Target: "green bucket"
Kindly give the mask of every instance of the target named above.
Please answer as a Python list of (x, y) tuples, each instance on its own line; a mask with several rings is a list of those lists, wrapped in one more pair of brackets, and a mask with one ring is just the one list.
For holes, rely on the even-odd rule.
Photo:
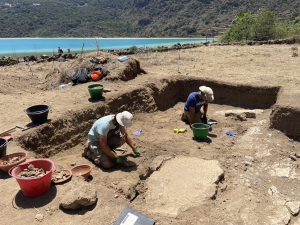
[(99, 84), (92, 84), (94, 85), (89, 85), (88, 88), (89, 93), (92, 99), (101, 99), (103, 95), (103, 85)]
[(209, 125), (201, 123), (196, 123), (191, 125), (193, 132), (194, 138), (197, 140), (206, 140), (207, 138), (210, 127)]

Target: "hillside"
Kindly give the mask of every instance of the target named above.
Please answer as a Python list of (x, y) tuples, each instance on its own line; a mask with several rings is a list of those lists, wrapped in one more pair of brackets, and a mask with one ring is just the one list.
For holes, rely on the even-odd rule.
[(281, 0), (265, 1), (233, 0), (183, 0), (179, 1), (167, 0), (68, 0), (61, 1), (59, 0), (0, 0), (0, 20), (1, 24), (0, 37), (85, 37), (90, 36), (113, 37), (133, 37), (144, 36), (148, 37), (163, 36), (202, 36), (220, 33), (231, 24), (237, 14), (241, 12), (256, 12), (263, 8), (277, 12), (280, 18), (293, 21), (299, 16), (300, 8), (300, 0), (295, 0), (279, 1)]

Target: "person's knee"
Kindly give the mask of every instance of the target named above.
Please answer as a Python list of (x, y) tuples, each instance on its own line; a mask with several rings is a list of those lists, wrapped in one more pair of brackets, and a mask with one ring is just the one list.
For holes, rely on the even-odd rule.
[(115, 163), (114, 163), (110, 161), (104, 161), (106, 162), (102, 162), (100, 163), (101, 167), (106, 168), (104, 169), (109, 169), (115, 166)]

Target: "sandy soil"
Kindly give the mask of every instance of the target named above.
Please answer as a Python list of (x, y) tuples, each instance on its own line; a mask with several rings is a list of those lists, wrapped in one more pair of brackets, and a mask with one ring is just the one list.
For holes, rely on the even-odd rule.
[[(89, 164), (93, 166), (92, 174), (94, 179), (90, 182), (97, 188), (99, 200), (96, 207), (90, 211), (83, 210), (73, 215), (59, 210), (59, 201), (64, 193), (64, 185), (53, 187), (49, 195), (32, 200), (21, 195), (17, 184), (13, 178), (1, 180), (1, 188), (5, 193), (1, 202), (4, 224), (21, 224), (28, 223), (39, 224), (34, 217), (39, 213), (45, 216), (41, 224), (112, 224), (125, 207), (131, 207), (141, 211), (156, 220), (160, 224), (272, 224), (269, 218), (275, 217), (274, 213), (280, 206), (273, 202), (272, 196), (268, 195), (268, 190), (272, 185), (276, 186), (286, 199), (290, 199), (294, 201), (299, 201), (300, 192), (298, 188), (299, 180), (294, 177), (279, 177), (271, 171), (284, 167), (292, 171), (297, 170), (298, 162), (291, 161), (286, 154), (300, 148), (299, 143), (291, 142), (282, 134), (274, 130), (268, 130), (268, 117), (271, 110), (266, 110), (255, 119), (249, 119), (243, 123), (216, 113), (220, 111), (234, 108), (228, 106), (210, 105), (210, 116), (219, 122), (213, 129), (210, 135), (211, 143), (193, 141), (191, 130), (184, 134), (177, 134), (173, 132), (173, 128), (189, 128), (179, 120), (183, 104), (181, 103), (164, 112), (146, 113), (139, 113), (135, 115), (135, 121), (133, 127), (128, 131), (131, 133), (136, 130), (143, 129), (143, 136), (134, 138), (142, 150), (142, 158), (128, 158), (139, 166), (129, 170), (120, 168), (111, 172), (103, 171), (95, 166), (84, 158), (78, 157), (82, 152), (84, 146), (81, 144), (71, 149), (57, 154), (50, 158), (55, 161), (58, 168), (71, 168), (71, 164)], [(160, 156), (176, 157), (181, 155), (210, 160), (211, 159), (218, 160), (225, 173), (224, 180), (219, 186), (215, 200), (208, 199), (200, 205), (195, 205), (187, 210), (179, 213), (176, 218), (151, 213), (144, 198), (148, 191), (140, 184), (146, 181), (139, 178), (155, 157)], [(225, 135), (230, 129), (237, 135), (234, 139)], [(253, 160), (250, 164), (246, 163), (250, 156)], [(287, 161), (286, 165), (277, 165), (277, 163)], [(135, 199), (135, 190), (139, 190), (139, 194)], [(10, 143), (11, 150), (15, 148), (14, 143)], [(121, 196), (115, 199), (115, 194)], [(134, 199), (131, 203), (128, 197)], [(299, 177), (300, 171), (296, 171)]]
[[(142, 67), (146, 70), (148, 74), (144, 76), (140, 76), (130, 82), (126, 82), (126, 86), (134, 86), (143, 85), (154, 80), (175, 75), (185, 76), (193, 76), (241, 84), (266, 85), (278, 85), (283, 87), (284, 96), (282, 94), (279, 100), (286, 105), (299, 106), (300, 102), (297, 97), (300, 81), (300, 66), (299, 68), (300, 57), (292, 57), (292, 45), (268, 45), (266, 46), (225, 46), (201, 47), (193, 49), (160, 53), (149, 53), (133, 56), (141, 62)], [(58, 117), (65, 113), (66, 109), (73, 109), (78, 107), (78, 103), (83, 106), (92, 105), (88, 100), (88, 95), (85, 84), (74, 88), (67, 93), (60, 93), (57, 86), (51, 91), (43, 91), (42, 89), (48, 88), (52, 82), (47, 82), (46, 76), (56, 71), (58, 71), (56, 76), (67, 71), (73, 72), (75, 68), (82, 64), (86, 64), (89, 58), (82, 61), (78, 60), (66, 62), (61, 62), (34, 64), (30, 66), (22, 64), (14, 66), (0, 68), (0, 114), (1, 112), (0, 124), (1, 130), (5, 131), (15, 125), (24, 125), (30, 121), (22, 111), (33, 104), (46, 103), (52, 107), (56, 114), (52, 117)], [(124, 89), (123, 83), (117, 82), (106, 84), (105, 85), (114, 92)], [(79, 93), (74, 97), (75, 93)]]
[[(109, 92), (105, 92), (105, 102), (91, 102), (87, 90), (87, 84), (76, 86), (63, 92), (45, 78), (49, 74), (58, 71), (54, 78), (58, 79), (61, 73), (72, 73), (75, 67), (86, 64), (91, 54), (82, 60), (27, 65), (21, 64), (14, 66), (0, 68), (0, 124), (1, 132), (17, 125), (23, 126), (31, 122), (23, 110), (32, 105), (43, 103), (50, 105), (52, 110), (49, 116), (54, 125), (60, 121), (62, 132), (73, 129), (66, 121), (72, 123), (72, 116), (76, 117), (78, 113), (91, 110), (100, 112), (86, 114), (90, 117), (88, 123), (82, 118), (82, 130), (72, 132), (82, 138), (69, 148), (61, 148), (61, 152), (50, 156), (59, 167), (70, 168), (73, 163), (79, 164), (84, 163), (92, 164), (80, 156), (84, 145), (84, 139), (91, 122), (104, 113), (125, 109), (136, 105), (135, 122), (129, 133), (142, 128), (145, 134), (140, 137), (135, 137), (135, 141), (142, 147), (142, 158), (129, 158), (138, 165), (135, 169), (129, 171), (121, 168), (110, 172), (104, 171), (94, 166), (92, 171), (93, 177), (92, 181), (99, 194), (99, 200), (95, 208), (70, 214), (61, 211), (58, 207), (59, 201), (64, 192), (64, 186), (53, 187), (48, 195), (34, 200), (26, 198), (20, 194), (16, 180), (0, 174), (0, 187), (3, 198), (0, 203), (3, 224), (112, 224), (125, 207), (132, 207), (152, 217), (160, 224), (287, 224), (284, 219), (288, 217), (292, 225), (300, 218), (291, 216), (289, 212), (284, 214), (286, 208), (284, 204), (288, 201), (300, 201), (299, 182), (300, 177), (299, 162), (289, 159), (290, 153), (299, 151), (300, 144), (291, 140), (282, 133), (269, 128), (269, 120), (271, 109), (267, 109), (255, 119), (249, 119), (243, 123), (214, 113), (218, 111), (234, 107), (225, 105), (211, 105), (209, 112), (210, 117), (220, 122), (213, 128), (212, 143), (199, 143), (193, 140), (190, 129), (186, 134), (175, 134), (172, 129), (187, 127), (179, 120), (183, 102), (159, 112), (150, 99), (144, 99), (144, 104), (140, 103), (141, 107), (133, 100), (131, 102), (121, 96), (132, 90), (145, 87), (153, 81), (174, 76), (207, 78), (237, 84), (249, 84), (259, 86), (283, 86), (278, 101), (285, 105), (300, 106), (298, 95), (300, 80), (299, 57), (292, 57), (291, 46), (283, 45), (280, 46), (224, 46), (206, 47), (162, 53), (147, 53), (134, 56), (141, 62), (141, 67), (148, 73), (126, 82), (119, 80), (101, 82)], [(147, 191), (144, 186), (146, 180), (141, 178), (155, 157), (163, 155), (175, 157), (180, 155), (218, 160), (225, 173), (224, 181), (218, 184), (219, 188), (215, 200), (208, 199), (200, 205), (195, 205), (179, 213), (175, 218), (151, 213), (144, 198)], [(16, 141), (9, 143), (8, 152), (22, 151), (17, 140), (25, 134), (18, 130), (12, 134)], [(25, 133), (37, 137), (44, 128), (32, 128)], [(110, 109), (115, 106), (109, 102), (115, 99), (125, 103), (118, 109)], [(230, 129), (238, 135), (235, 140), (225, 135)], [(44, 214), (44, 218), (41, 223), (35, 220), (36, 213)], [(46, 146), (50, 150), (55, 147), (56, 151), (60, 148), (60, 144), (55, 143)], [(272, 186), (277, 187), (278, 194), (269, 194)], [(110, 66), (117, 69), (121, 66), (113, 62)], [(34, 157), (36, 153), (30, 150), (30, 155)], [(141, 93), (137, 92), (137, 96), (144, 94), (142, 89)], [(52, 86), (53, 90), (45, 90)], [(119, 197), (115, 198), (117, 192)]]

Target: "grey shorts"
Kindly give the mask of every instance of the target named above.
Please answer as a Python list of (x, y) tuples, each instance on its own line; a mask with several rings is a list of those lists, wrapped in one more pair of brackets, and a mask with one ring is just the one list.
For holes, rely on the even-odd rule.
[(84, 156), (91, 160), (97, 165), (101, 166), (106, 167), (112, 163), (112, 161), (107, 155), (103, 153), (99, 145), (87, 142), (87, 148), (85, 149)]

